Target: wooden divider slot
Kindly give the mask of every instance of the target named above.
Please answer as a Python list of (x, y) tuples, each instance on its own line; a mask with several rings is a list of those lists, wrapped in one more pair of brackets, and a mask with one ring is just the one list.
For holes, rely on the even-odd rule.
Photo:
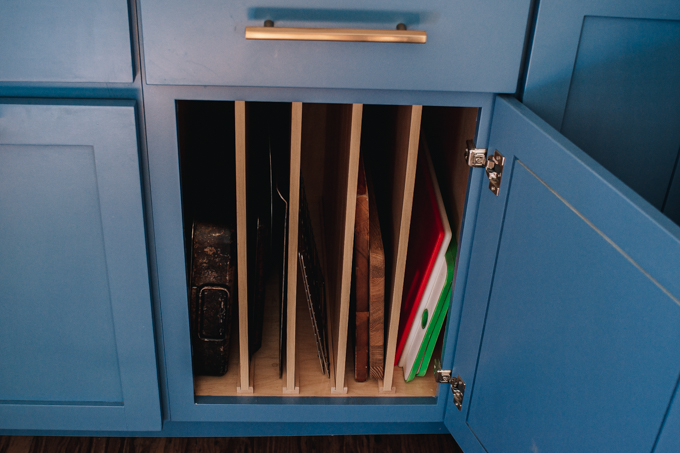
[(393, 392), (394, 364), (409, 234), (419, 141), (422, 106), (369, 106), (366, 113), (366, 126), (374, 130), (367, 130), (362, 144), (365, 148), (364, 158), (374, 177), (374, 185), (380, 209), (386, 260), (389, 269), (386, 269), (387, 280), (386, 295), (386, 332), (384, 380), (379, 384), (381, 392)]
[[(226, 228), (235, 228), (236, 209), (235, 132), (235, 103), (230, 101), (226, 102), (206, 101), (177, 101), (176, 106), (182, 205), (182, 220), (184, 237), (187, 292), (187, 312), (189, 319), (190, 335), (191, 341), (195, 341), (198, 329), (200, 304), (196, 298), (192, 304), (192, 298), (200, 294), (198, 286), (206, 284), (205, 273), (197, 280), (192, 279), (193, 252), (193, 237), (195, 222), (221, 225)], [(231, 377), (229, 388), (232, 393), (236, 392), (239, 371), (238, 362), (239, 354), (230, 347), (229, 368), (225, 376)], [(209, 363), (205, 355), (199, 354), (200, 357), (191, 357), (193, 369), (213, 368), (217, 369), (223, 367), (222, 363)], [(230, 345), (238, 345), (238, 334), (236, 316), (232, 316), (228, 329), (230, 330)], [(233, 230), (225, 239), (233, 241), (231, 245), (234, 256), (231, 265), (235, 267), (236, 253), (236, 241)], [(232, 307), (237, 302), (234, 293)], [(232, 276), (236, 284), (237, 275)], [(195, 381), (203, 376), (196, 376)]]
[(289, 205), (288, 237), (288, 269), (287, 274), (288, 278), (287, 289), (287, 319), (286, 370), (286, 386), (283, 393), (298, 393), (299, 389), (296, 385), (296, 326), (297, 312), (296, 305), (297, 301), (298, 235), (300, 196), (300, 169), (302, 125), (302, 103), (295, 101), (292, 105), (291, 120), (290, 157)]
[(238, 393), (252, 393), (253, 389), (250, 383), (250, 369), (248, 345), (248, 287), (247, 264), (247, 211), (246, 188), (246, 110), (245, 101), (235, 101), (235, 149), (236, 171), (236, 220), (237, 254), (238, 304), (239, 380)]
[[(302, 174), (304, 181), (318, 248), (323, 248), (325, 257), (327, 300), (330, 317), (329, 329), (331, 333), (329, 352), (333, 358), (331, 393), (346, 393), (344, 382), (350, 295), (353, 238), (362, 112), (362, 104), (345, 105), (335, 104), (305, 104), (303, 112), (302, 165)], [(316, 218), (322, 219), (319, 226), (314, 225)], [(322, 245), (318, 243), (321, 238), (325, 238)], [(322, 209), (323, 213), (314, 212)], [(316, 232), (322, 230), (322, 235)]]

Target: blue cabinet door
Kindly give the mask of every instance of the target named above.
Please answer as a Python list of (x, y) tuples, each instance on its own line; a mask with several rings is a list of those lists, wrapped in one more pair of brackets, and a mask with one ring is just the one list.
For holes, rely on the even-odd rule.
[(3, 0), (0, 4), (0, 82), (132, 82), (133, 76), (128, 4), (126, 0)]
[(461, 411), (448, 399), (445, 422), (464, 451), (583, 451), (652, 452), (667, 417), (680, 372), (680, 228), (519, 102), (511, 98), (497, 98), (488, 149), (506, 156), (499, 197), (484, 187), (480, 196), (453, 372), (467, 382)]
[(134, 103), (130, 101), (50, 105), (0, 99), (0, 429), (89, 430), (160, 430), (161, 422), (142, 203)]
[(569, 1), (545, 0), (538, 6), (535, 28), (522, 101), (526, 105), (653, 205), (680, 225), (680, 173), (677, 169), (680, 148), (680, 6), (676, 0), (652, 0), (644, 2), (633, 0)]

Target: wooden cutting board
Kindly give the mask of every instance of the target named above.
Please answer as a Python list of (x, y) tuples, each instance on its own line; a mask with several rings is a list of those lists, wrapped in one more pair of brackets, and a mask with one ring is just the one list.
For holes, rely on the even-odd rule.
[(367, 185), (369, 196), (369, 285), (370, 289), (369, 306), (369, 356), (370, 378), (375, 379), (384, 379), (384, 343), (385, 283), (385, 256), (378, 212), (370, 176), (367, 174)]
[(356, 315), (355, 344), (355, 380), (359, 382), (367, 381), (368, 377), (369, 353), (369, 242), (369, 197), (363, 160), (360, 156), (357, 190), (355, 222), (354, 253), (354, 267)]

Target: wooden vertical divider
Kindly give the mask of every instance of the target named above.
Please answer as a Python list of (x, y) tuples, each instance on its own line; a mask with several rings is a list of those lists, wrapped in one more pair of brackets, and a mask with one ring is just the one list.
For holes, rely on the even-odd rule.
[(333, 306), (329, 307), (334, 313), (334, 321), (331, 329), (335, 351), (329, 351), (334, 357), (335, 382), (331, 384), (331, 394), (347, 393), (345, 382), (345, 368), (347, 352), (351, 282), (357, 183), (359, 163), (363, 104), (339, 105), (339, 131), (337, 149), (327, 153), (325, 167), (324, 195), (325, 223), (328, 277), (331, 281), (329, 288)]
[(291, 113), (290, 164), (288, 233), (287, 284), (287, 304), (286, 359), (286, 378), (283, 393), (299, 393), (299, 388), (296, 384), (296, 357), (295, 353), (296, 347), (296, 320), (298, 249), (298, 229), (300, 198), (300, 172), (302, 125), (302, 102), (292, 102)]
[(392, 192), (392, 218), (389, 226), (392, 230), (392, 239), (391, 287), (387, 293), (389, 297), (389, 319), (387, 340), (385, 356), (385, 369), (383, 381), (379, 384), (381, 392), (392, 392), (395, 356), (404, 281), (404, 277), (410, 227), (413, 198), (422, 112), (422, 106), (399, 106), (397, 112), (396, 136), (394, 154), (394, 172)]
[(250, 384), (250, 369), (248, 337), (248, 297), (247, 256), (246, 167), (246, 114), (245, 101), (235, 101), (235, 133), (236, 211), (237, 262), (238, 298), (239, 361), (239, 385), (236, 393), (247, 394), (253, 393), (253, 388)]

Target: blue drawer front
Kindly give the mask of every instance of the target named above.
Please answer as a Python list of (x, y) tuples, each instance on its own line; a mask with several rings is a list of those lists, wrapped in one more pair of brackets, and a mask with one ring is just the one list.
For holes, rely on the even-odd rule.
[(126, 0), (56, 0), (3, 0), (0, 4), (0, 81), (35, 82), (131, 82), (133, 78), (128, 8)]
[[(403, 0), (396, 1), (374, 0), (369, 3), (356, 0), (341, 3), (300, 1), (294, 3), (277, 0), (264, 3), (253, 1), (219, 2), (204, 0), (189, 3), (179, 0), (141, 0), (140, 4), (146, 80), (150, 84), (383, 89), (507, 92), (515, 92), (524, 41), (530, 0), (490, 1), (455, 1), (433, 0), (418, 4)], [(400, 21), (413, 30), (423, 30), (428, 33), (427, 44), (410, 44), (346, 42), (255, 41), (245, 39), (245, 26), (262, 26), (266, 19), (272, 19), (278, 27), (299, 27), (394, 29)]]

